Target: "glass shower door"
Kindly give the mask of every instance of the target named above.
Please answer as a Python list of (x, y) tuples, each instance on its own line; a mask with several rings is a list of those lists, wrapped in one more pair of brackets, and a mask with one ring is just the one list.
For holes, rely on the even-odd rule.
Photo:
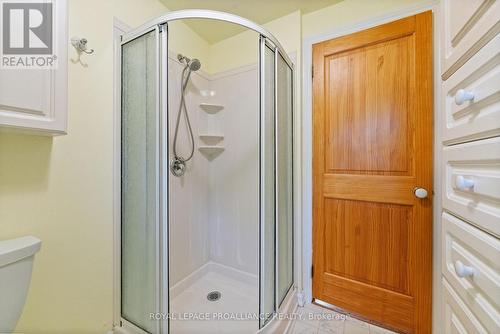
[(159, 260), (159, 165), (159, 129), (158, 84), (159, 72), (157, 60), (159, 53), (158, 30), (153, 30), (122, 45), (122, 66), (121, 143), (121, 227), (121, 306), (122, 318), (143, 330), (150, 333), (159, 333), (158, 322), (150, 320), (150, 313), (158, 312), (159, 308), (158, 294)]
[(276, 164), (277, 176), (277, 194), (276, 198), (277, 218), (277, 292), (277, 308), (279, 308), (293, 284), (293, 125), (293, 83), (292, 79), (293, 73), (291, 66), (287, 63), (281, 54), (277, 51), (275, 64), (276, 68), (276, 110), (277, 132), (276, 136), (277, 160)]
[(261, 327), (265, 325), (280, 308), (288, 293), (293, 286), (293, 146), (293, 68), (285, 59), (279, 50), (268, 39), (261, 37), (260, 45), (261, 97), (261, 140), (260, 144), (261, 156), (261, 199), (260, 298)]

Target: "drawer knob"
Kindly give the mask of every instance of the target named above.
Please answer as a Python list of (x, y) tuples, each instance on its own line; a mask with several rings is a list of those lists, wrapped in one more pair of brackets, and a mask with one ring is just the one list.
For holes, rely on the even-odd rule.
[(426, 189), (417, 187), (414, 189), (414, 193), (417, 198), (423, 199), (427, 198), (428, 194), (428, 191)]
[(465, 89), (462, 89), (458, 90), (455, 96), (455, 103), (458, 105), (462, 105), (464, 102), (472, 100), (475, 98), (474, 92), (463, 90)]
[(475, 271), (473, 267), (464, 265), (462, 262), (457, 260), (455, 263), (455, 271), (458, 276), (462, 278), (472, 276), (474, 275)]
[(470, 189), (474, 187), (474, 180), (465, 178), (464, 176), (460, 175), (459, 174), (456, 178), (456, 187), (461, 190), (465, 190)]

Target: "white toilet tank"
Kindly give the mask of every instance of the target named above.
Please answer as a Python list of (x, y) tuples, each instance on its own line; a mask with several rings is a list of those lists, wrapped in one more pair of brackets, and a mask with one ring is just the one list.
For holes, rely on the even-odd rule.
[(28, 236), (15, 239), (0, 241), (0, 333), (10, 333), (14, 330), (23, 309), (28, 291), (30, 282), (34, 257), (35, 253), (39, 251), (41, 244), (40, 240), (31, 236)]

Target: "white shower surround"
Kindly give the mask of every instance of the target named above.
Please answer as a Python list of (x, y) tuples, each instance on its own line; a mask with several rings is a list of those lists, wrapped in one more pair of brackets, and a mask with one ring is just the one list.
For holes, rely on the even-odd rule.
[[(171, 254), (170, 273), (171, 287), (208, 263), (213, 262), (245, 272), (251, 275), (258, 275), (259, 219), (259, 122), (259, 105), (258, 66), (254, 64), (226, 72), (213, 75), (194, 72), (185, 98), (194, 133), (196, 147), (204, 144), (198, 139), (198, 134), (223, 134), (225, 139), (219, 144), (225, 146), (225, 151), (211, 160), (196, 150), (192, 161), (187, 163), (188, 168), (184, 177), (170, 179), (170, 248)], [(182, 66), (171, 56), (169, 60), (169, 94), (170, 144), (171, 146), (180, 97), (180, 81)], [(224, 105), (224, 109), (216, 114), (210, 115), (204, 112), (198, 105), (204, 101)], [(180, 152), (188, 152), (189, 148), (184, 120), (181, 120), (179, 142)]]
[(258, 69), (256, 65), (212, 76), (211, 88), (215, 93), (214, 100), (225, 105), (225, 109), (215, 115), (221, 128), (218, 130), (225, 135), (224, 141), (225, 151), (211, 162), (210, 169), (210, 191), (211, 195), (209, 208), (211, 225), (209, 237), (211, 241), (211, 260), (258, 276), (259, 232), (259, 102)]
[[(259, 308), (258, 262), (259, 246), (259, 105), (258, 66), (254, 64), (228, 72), (210, 76), (202, 72), (194, 72), (186, 94), (186, 104), (192, 125), (196, 148), (205, 143), (197, 136), (201, 134), (224, 134), (224, 140), (216, 145), (224, 145), (225, 151), (213, 158), (206, 157), (196, 149), (192, 160), (187, 163), (187, 173), (179, 178), (171, 176), (169, 189), (170, 197), (169, 219), (170, 233), (170, 286), (171, 310), (174, 314), (216, 312), (226, 313), (235, 312), (243, 314), (257, 313)], [(171, 321), (171, 329), (176, 333), (185, 333), (205, 331), (209, 333), (256, 333), (259, 329), (258, 320), (238, 322), (212, 320), (209, 325), (203, 321)], [(172, 145), (173, 136), (180, 98), (180, 82), (183, 65), (176, 61), (175, 55), (169, 55), (169, 145)], [(189, 138), (185, 121), (182, 118), (178, 140), (178, 152), (185, 155), (190, 151)], [(209, 114), (199, 107), (200, 103), (214, 103), (223, 105), (224, 109), (214, 114)], [(222, 299), (216, 302), (208, 302), (205, 295), (212, 290), (222, 291)]]
[[(209, 208), (209, 161), (195, 149), (192, 161), (188, 161), (186, 174), (182, 177), (171, 177), (169, 184), (169, 221), (170, 249), (171, 253), (170, 260), (170, 285), (172, 286), (209, 261), (210, 250), (208, 235), (210, 224), (207, 215)], [(205, 122), (197, 107), (202, 101), (200, 91), (209, 89), (209, 80), (195, 72), (191, 75), (191, 79), (186, 91), (185, 99), (188, 112), (190, 117), (195, 138)], [(169, 57), (169, 110), (169, 137), (168, 144), (171, 149), (180, 98), (181, 75), (183, 66), (173, 57)], [(189, 135), (186, 130), (186, 124), (182, 116), (179, 131), (177, 152), (182, 156), (189, 154)]]

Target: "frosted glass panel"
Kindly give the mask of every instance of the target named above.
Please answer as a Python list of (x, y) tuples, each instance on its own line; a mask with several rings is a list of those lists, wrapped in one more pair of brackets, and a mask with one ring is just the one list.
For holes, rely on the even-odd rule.
[(149, 314), (156, 311), (156, 264), (158, 257), (156, 250), (157, 243), (156, 238), (157, 214), (158, 209), (157, 198), (157, 158), (158, 144), (157, 135), (158, 121), (156, 109), (157, 98), (155, 89), (157, 77), (156, 58), (156, 32), (153, 31), (122, 46), (122, 158), (121, 162), (122, 174), (121, 186), (122, 212), (122, 317), (152, 334), (156, 332), (156, 322), (149, 320)]
[(292, 168), (293, 164), (293, 151), (292, 147), (293, 141), (293, 131), (292, 127), (293, 113), (293, 97), (292, 70), (279, 54), (277, 64), (277, 120), (278, 124), (277, 143), (277, 182), (278, 238), (278, 276), (277, 285), (278, 301), (280, 305), (293, 283), (293, 172)]
[[(261, 112), (261, 179), (262, 183), (261, 206), (262, 217), (261, 226), (261, 264), (260, 277), (261, 281), (260, 312), (263, 315), (272, 315), (275, 309), (275, 123), (274, 76), (275, 78), (274, 57), (275, 54), (273, 50), (261, 43), (261, 50), (264, 54), (263, 61), (260, 65), (263, 71), (262, 84), (264, 89), (262, 99), (263, 104)], [(265, 316), (261, 318), (261, 327), (270, 319)]]

